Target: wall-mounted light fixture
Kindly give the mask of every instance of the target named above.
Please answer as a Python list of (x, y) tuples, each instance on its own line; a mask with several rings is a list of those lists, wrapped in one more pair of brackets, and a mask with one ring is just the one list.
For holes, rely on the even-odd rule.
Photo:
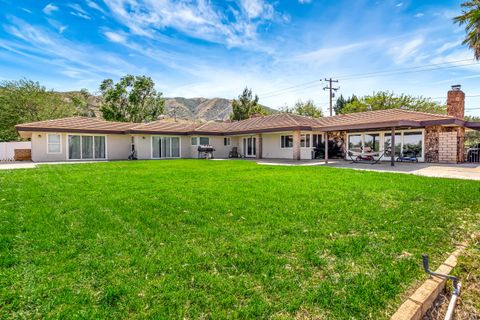
[(40, 134), (39, 133), (38, 138), (41, 138), (43, 136)]

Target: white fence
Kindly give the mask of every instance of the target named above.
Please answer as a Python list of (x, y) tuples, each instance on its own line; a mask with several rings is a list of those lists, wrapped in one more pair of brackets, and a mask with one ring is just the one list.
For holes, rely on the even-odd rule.
[(13, 161), (14, 159), (14, 149), (31, 149), (31, 142), (27, 141), (29, 142), (0, 142), (0, 161)]

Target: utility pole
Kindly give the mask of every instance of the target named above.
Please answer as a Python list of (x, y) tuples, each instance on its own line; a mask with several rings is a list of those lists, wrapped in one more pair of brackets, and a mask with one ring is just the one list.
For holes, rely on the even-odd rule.
[(325, 90), (329, 89), (329, 104), (330, 116), (334, 115), (333, 114), (333, 110), (332, 102), (334, 95), (335, 97), (334, 91), (340, 90), (338, 89), (341, 87), (335, 87), (337, 88), (332, 87), (332, 83), (338, 83), (338, 80), (334, 80), (331, 78), (327, 79), (326, 77), (325, 80), (326, 81), (330, 84), (322, 89)]

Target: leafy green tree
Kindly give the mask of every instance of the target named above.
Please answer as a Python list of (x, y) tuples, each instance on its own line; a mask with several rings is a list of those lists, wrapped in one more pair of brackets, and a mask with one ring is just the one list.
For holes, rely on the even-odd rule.
[(454, 22), (460, 25), (465, 25), (466, 36), (463, 42), (464, 45), (467, 45), (473, 50), (475, 59), (480, 61), (480, 0), (474, 0), (470, 1), (466, 1), (460, 5), (463, 9), (461, 15), (454, 17)]
[(293, 108), (286, 107), (281, 110), (282, 112), (298, 114), (299, 115), (313, 117), (315, 118), (319, 118), (323, 116), (322, 110), (320, 108), (316, 107), (313, 101), (309, 100), (305, 102), (304, 102), (300, 100), (295, 103), (295, 104)]
[(241, 95), (238, 96), (238, 100), (234, 99), (232, 102), (232, 112), (230, 116), (230, 120), (242, 120), (250, 118), (253, 114), (268, 114), (267, 110), (258, 103), (259, 98), (256, 94), (254, 98), (251, 90), (246, 86)]
[(100, 88), (103, 100), (100, 110), (105, 120), (129, 122), (139, 122), (156, 120), (164, 111), (165, 100), (162, 96), (162, 92), (157, 92), (154, 87), (154, 81), (149, 77), (128, 75), (120, 79), (119, 83), (114, 83), (112, 79), (106, 79), (101, 83)]
[(365, 96), (352, 102), (346, 104), (340, 111), (344, 114), (349, 113), (369, 111), (391, 109), (400, 109), (423, 112), (442, 114), (446, 114), (446, 106), (430, 100), (430, 99), (422, 97), (416, 97), (404, 94), (396, 95), (392, 92), (382, 91), (369, 96)]
[(342, 96), (344, 95), (340, 95), (340, 96), (336, 101), (335, 105), (333, 107), (335, 114), (337, 115), (342, 113), (342, 109), (348, 104), (353, 102), (354, 101), (359, 99), (354, 95), (346, 99)]
[(87, 89), (83, 89), (79, 91), (81, 92), (74, 92), (70, 97), (71, 101), (76, 109), (77, 109), (77, 114), (81, 116), (90, 117), (96, 117), (96, 112), (95, 114), (96, 106), (89, 101), (93, 98), (90, 94)]
[(46, 88), (37, 82), (25, 79), (15, 81), (4, 81), (0, 83), (0, 141), (7, 141), (18, 140), (19, 138), (14, 127), (17, 124), (66, 117), (76, 115), (76, 111), (75, 107), (56, 92), (46, 90)]

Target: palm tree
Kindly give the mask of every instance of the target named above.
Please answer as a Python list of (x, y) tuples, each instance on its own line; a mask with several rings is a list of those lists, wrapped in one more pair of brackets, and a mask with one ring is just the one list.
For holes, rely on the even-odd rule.
[(475, 59), (480, 61), (480, 0), (471, 0), (473, 1), (468, 1), (461, 4), (463, 9), (462, 14), (454, 18), (454, 22), (460, 25), (466, 25), (465, 29), (467, 34), (463, 44), (467, 44), (474, 52)]

